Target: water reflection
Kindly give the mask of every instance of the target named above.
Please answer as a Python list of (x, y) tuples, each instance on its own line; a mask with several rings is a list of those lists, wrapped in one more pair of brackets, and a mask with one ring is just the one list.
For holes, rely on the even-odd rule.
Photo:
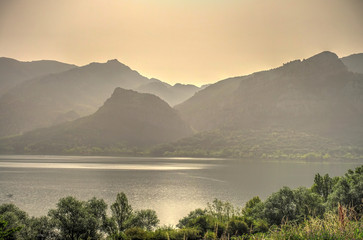
[(294, 188), (298, 186), (311, 187), (313, 180), (314, 174), (318, 172), (322, 174), (328, 173), (332, 176), (343, 175), (347, 169), (354, 168), (363, 163), (320, 163), (301, 163), (285, 161), (269, 162), (241, 160), (214, 159), (170, 158), (129, 158), (107, 157), (43, 156), (0, 156), (0, 204), (9, 202), (14, 203), (31, 215), (38, 216), (47, 214), (48, 210), (55, 207), (58, 200), (63, 197), (71, 195), (83, 200), (87, 200), (93, 197), (102, 198), (110, 205), (115, 199), (117, 194), (122, 191), (126, 193), (134, 209), (141, 209), (150, 208), (156, 210), (162, 224), (176, 224), (178, 220), (196, 208), (205, 206), (215, 198), (231, 202), (236, 205), (242, 206), (248, 200), (254, 196), (266, 197), (285, 185)]

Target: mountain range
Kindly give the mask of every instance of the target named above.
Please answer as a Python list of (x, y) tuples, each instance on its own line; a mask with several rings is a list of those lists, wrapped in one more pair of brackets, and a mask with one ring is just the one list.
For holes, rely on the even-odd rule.
[(55, 126), (31, 131), (17, 137), (5, 139), (13, 148), (13, 151), (20, 152), (32, 152), (61, 153), (70, 152), (75, 149), (90, 148), (116, 147), (121, 148), (147, 146), (174, 141), (184, 137), (190, 136), (192, 132), (188, 125), (182, 121), (178, 113), (165, 102), (158, 97), (154, 95), (146, 93), (139, 93), (132, 90), (127, 90), (120, 88), (116, 88), (111, 96), (94, 114)]
[[(141, 92), (152, 93), (159, 96), (172, 105), (183, 101), (190, 97), (201, 89), (193, 85), (186, 85), (178, 84), (171, 86), (156, 79), (149, 79), (116, 60), (111, 60), (106, 63), (94, 63), (81, 67), (69, 66), (69, 69), (61, 72), (49, 74), (43, 74), (39, 73), (37, 78), (33, 73), (31, 80), (24, 81), (9, 90), (0, 97), (0, 137), (20, 134), (37, 128), (48, 127), (62, 122), (74, 120), (78, 118), (92, 114), (100, 107), (111, 94), (116, 87), (121, 87), (127, 89), (137, 89)], [(11, 81), (8, 76), (16, 75), (13, 70), (17, 72), (18, 70), (10, 69), (6, 72), (4, 67), (4, 72), (1, 82), (6, 82)], [(17, 62), (21, 67), (24, 63)], [(55, 68), (49, 68), (49, 71)]]
[[(33, 124), (29, 130), (39, 127), (47, 127), (37, 130), (33, 130), (20, 136), (3, 138), (0, 142), (0, 152), (74, 154), (126, 154), (168, 156), (259, 157), (267, 156), (277, 158), (286, 157), (322, 159), (331, 156), (339, 158), (363, 159), (363, 74), (358, 72), (362, 67), (360, 55), (352, 55), (341, 59), (333, 52), (323, 52), (307, 59), (288, 62), (277, 68), (239, 77), (229, 78), (201, 88), (190, 85), (177, 84), (173, 86), (155, 79), (148, 79), (115, 60), (103, 64), (97, 63), (71, 69), (61, 73), (48, 75), (27, 81), (10, 90), (0, 98), (0, 112), (12, 111), (14, 122), (30, 118)], [(178, 90), (187, 99), (172, 109), (162, 98), (168, 98), (169, 94), (178, 96)], [(0, 115), (0, 128), (3, 136), (10, 134), (6, 130), (15, 123)], [(159, 93), (160, 97), (141, 92)], [(64, 116), (59, 122), (68, 121), (57, 125), (57, 118)], [(113, 90), (112, 96), (105, 102), (101, 98), (107, 99)], [(22, 132), (18, 129), (12, 132)]]
[(363, 74), (363, 53), (358, 53), (360, 54), (353, 54), (346, 57), (341, 58), (342, 62), (346, 65), (349, 71)]
[(277, 128), (294, 129), (316, 133), (326, 136), (352, 140), (353, 139), (359, 140), (363, 139), (363, 74), (350, 72), (336, 54), (329, 52), (324, 52), (302, 61), (298, 60), (287, 63), (278, 68), (249, 75), (225, 80), (217, 83), (197, 93), (189, 99), (176, 107), (184, 119), (191, 124), (192, 128), (201, 131), (221, 128), (236, 129), (262, 129)]
[(58, 73), (77, 67), (77, 66), (60, 62), (47, 60), (27, 62), (21, 62), (14, 59), (2, 57), (0, 59), (0, 78), (1, 76), (0, 85), (0, 96), (2, 95), (12, 88), (21, 83), (27, 80), (45, 75), (54, 73)]

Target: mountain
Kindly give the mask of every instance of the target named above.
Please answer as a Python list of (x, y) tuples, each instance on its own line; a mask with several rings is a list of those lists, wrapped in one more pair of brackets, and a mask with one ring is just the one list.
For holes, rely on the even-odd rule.
[(348, 70), (354, 72), (363, 74), (363, 53), (358, 53), (360, 54), (353, 54), (346, 57), (341, 58), (342, 62), (347, 66)]
[(94, 113), (104, 102), (116, 87), (121, 87), (127, 89), (138, 89), (142, 92), (147, 92), (156, 94), (171, 104), (184, 101), (195, 93), (199, 88), (187, 85), (178, 85), (172, 86), (155, 79), (149, 79), (116, 60), (111, 60), (106, 63), (94, 63), (81, 67), (75, 68), (59, 73), (45, 75), (26, 81), (11, 89), (7, 93), (0, 97), (0, 137), (19, 134), (38, 128), (45, 127), (71, 120)]
[(74, 112), (73, 116), (85, 116), (94, 113), (104, 102), (116, 87), (131, 88), (135, 88), (140, 85), (150, 81), (148, 78), (142, 76), (125, 65), (115, 60), (111, 60), (106, 63), (92, 63), (82, 67), (76, 68), (60, 73), (42, 76), (25, 82), (12, 89), (0, 97), (0, 136), (5, 136), (25, 132), (37, 128), (50, 126), (60, 122), (68, 112)]
[(275, 69), (256, 73), (246, 76), (233, 78), (218, 82), (197, 93), (190, 99), (175, 107), (186, 121), (190, 123), (193, 128), (199, 131), (225, 128), (230, 129), (269, 129), (274, 128), (295, 129), (301, 131), (306, 131), (316, 134), (337, 138), (361, 141), (363, 137), (363, 75), (349, 72), (347, 68), (335, 54), (330, 52), (323, 52), (303, 61), (296, 60)]
[(7, 92), (11, 88), (27, 80), (49, 74), (63, 72), (78, 66), (63, 63), (55, 61), (45, 60), (40, 61), (24, 62), (18, 61), (14, 59), (2, 57), (0, 59), (0, 96)]
[(66, 153), (78, 148), (90, 148), (131, 147), (148, 146), (173, 141), (191, 135), (191, 130), (181, 119), (176, 111), (165, 102), (158, 97), (150, 94), (142, 93), (138, 93), (132, 90), (127, 90), (120, 88), (116, 88), (110, 98), (93, 114), (89, 116), (48, 128), (35, 130), (16, 137), (3, 139), (0, 143), (1, 152), (11, 149), (13, 151), (19, 153), (25, 152), (30, 153)]
[(146, 93), (150, 93), (156, 95), (160, 97), (167, 102), (172, 106), (179, 104), (193, 96), (194, 94), (200, 90), (200, 88), (194, 85), (188, 84), (181, 84), (179, 83), (172, 86), (158, 80), (156, 81), (144, 84), (135, 89), (139, 92)]

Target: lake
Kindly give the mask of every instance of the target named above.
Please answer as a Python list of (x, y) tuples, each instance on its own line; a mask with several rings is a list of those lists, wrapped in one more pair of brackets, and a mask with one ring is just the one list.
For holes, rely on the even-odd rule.
[(230, 202), (241, 207), (250, 199), (255, 196), (259, 196), (263, 199), (283, 186), (294, 188), (300, 186), (311, 187), (315, 173), (326, 174), (333, 176), (343, 175), (347, 170), (360, 166), (363, 162), (340, 162), (334, 161), (326, 162), (266, 161), (239, 160), (225, 159), (173, 158), (104, 157), (63, 156), (0, 155), (0, 204), (12, 202), (32, 216), (46, 215), (49, 209), (54, 208), (60, 198), (71, 195), (83, 200), (87, 200), (93, 197), (102, 198), (110, 205), (115, 201), (117, 193), (125, 192), (133, 209), (155, 209), (162, 224), (176, 225), (179, 219), (198, 207), (205, 208), (208, 202), (212, 202), (216, 198)]

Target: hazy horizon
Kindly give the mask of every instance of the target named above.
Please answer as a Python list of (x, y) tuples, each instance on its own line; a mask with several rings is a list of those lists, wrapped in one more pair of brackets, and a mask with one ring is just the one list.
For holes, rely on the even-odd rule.
[(13, 58), (23, 61), (49, 59), (83, 66), (91, 62), (105, 62), (110, 59), (116, 59), (149, 78), (153, 77), (172, 84), (178, 83), (202, 85), (230, 77), (244, 75), (258, 71), (277, 67), (290, 60), (307, 58), (323, 51), (331, 51), (342, 57), (352, 54), (363, 52), (363, 29), (360, 25), (363, 21), (363, 2), (357, 0), (339, 1), (309, 0), (289, 1), (285, 0), (271, 1), (262, 0), (254, 1), (237, 1), (233, 0), (223, 1), (166, 1), (162, 0), (148, 1), (144, 0), (132, 1), (64, 1), (60, 2), (33, 0), (29, 1), (21, 0), (9, 1), (0, 1), (0, 56)]

